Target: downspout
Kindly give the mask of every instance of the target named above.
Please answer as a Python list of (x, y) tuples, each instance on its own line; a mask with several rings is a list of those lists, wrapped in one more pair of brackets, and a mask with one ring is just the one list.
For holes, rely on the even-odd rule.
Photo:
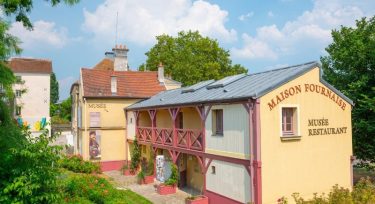
[(127, 135), (128, 125), (127, 127), (128, 121), (127, 112), (124, 108), (125, 120), (125, 161), (128, 166), (128, 146)]
[[(83, 98), (85, 106), (84, 104), (85, 109), (84, 107), (85, 111), (84, 109), (84, 119), (85, 131), (83, 135), (82, 134), (82, 138), (83, 142), (81, 143), (85, 144), (84, 148), (84, 152), (82, 153), (87, 153), (87, 149), (88, 147), (87, 143), (90, 140), (86, 140), (88, 141), (86, 142), (83, 138), (84, 135), (86, 139), (87, 133), (87, 113), (86, 115), (87, 111), (86, 113), (87, 109), (87, 103), (86, 98)], [(87, 154), (84, 155), (86, 155), (85, 158), (86, 159), (88, 159)]]
[(249, 138), (250, 156), (250, 165), (249, 163), (250, 169), (250, 185), (251, 199), (251, 203), (255, 203), (255, 194), (254, 170), (253, 166), (254, 158), (254, 148), (253, 141), (254, 133), (253, 129), (254, 129), (253, 117), (253, 112), (254, 108), (252, 100), (249, 100), (248, 103), (248, 114), (249, 120), (248, 118), (249, 124)]
[(253, 130), (252, 128), (253, 136), (253, 155), (254, 155), (252, 163), (253, 168), (253, 173), (254, 199), (254, 203), (257, 204), (261, 204), (262, 202), (262, 187), (261, 166), (261, 143), (260, 122), (260, 99), (255, 99), (257, 100), (253, 100), (252, 111), (252, 123)]

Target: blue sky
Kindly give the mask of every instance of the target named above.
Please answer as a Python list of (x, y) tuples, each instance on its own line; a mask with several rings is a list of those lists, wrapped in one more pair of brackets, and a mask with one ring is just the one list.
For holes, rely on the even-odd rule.
[(267, 1), (257, 0), (146, 0), (82, 0), (79, 4), (72, 7), (61, 5), (53, 7), (43, 1), (35, 1), (30, 17), (34, 25), (34, 31), (27, 31), (18, 23), (13, 22), (10, 32), (21, 39), (24, 50), (21, 56), (25, 57), (44, 58), (52, 60), (54, 69), (60, 84), (60, 100), (68, 97), (71, 84), (79, 77), (79, 70), (83, 67), (92, 67), (104, 57), (104, 51), (110, 51), (115, 44), (116, 13), (119, 12), (118, 25), (118, 44), (126, 44), (130, 50), (128, 55), (130, 67), (135, 69), (146, 60), (145, 54), (155, 43), (155, 36), (162, 34), (176, 35), (179, 30), (199, 30), (203, 35), (217, 39), (222, 47), (230, 51), (232, 61), (243, 65), (252, 73), (283, 66), (291, 65), (319, 59), (321, 55), (326, 55), (324, 48), (332, 42), (330, 34), (332, 29), (338, 29), (340, 25), (354, 26), (357, 18), (374, 16), (375, 12), (375, 3), (371, 0), (272, 0)]

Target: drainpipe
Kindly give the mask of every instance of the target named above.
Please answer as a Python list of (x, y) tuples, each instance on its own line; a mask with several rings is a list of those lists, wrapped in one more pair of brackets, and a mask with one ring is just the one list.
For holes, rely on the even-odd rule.
[(252, 141), (253, 149), (253, 159), (252, 163), (253, 175), (254, 199), (254, 203), (257, 204), (261, 204), (262, 202), (262, 190), (261, 169), (261, 146), (260, 119), (260, 99), (255, 99), (257, 100), (253, 100), (252, 111), (252, 128), (251, 132), (253, 133), (253, 138), (252, 136), (253, 142)]
[(127, 136), (127, 132), (128, 126), (127, 125), (128, 121), (127, 112), (124, 108), (125, 120), (125, 161), (127, 165), (128, 163), (128, 147)]
[(84, 152), (83, 150), (82, 154), (86, 153), (85, 156), (86, 157), (83, 159), (88, 159), (87, 150), (88, 146), (87, 143), (90, 140), (87, 140), (87, 142), (83, 139), (84, 138), (83, 135), (86, 139), (87, 133), (87, 113), (86, 115), (87, 111), (87, 103), (86, 98), (83, 98), (84, 102), (85, 105), (83, 106), (85, 107), (84, 110), (84, 119), (85, 123), (84, 121), (85, 129), (84, 134), (82, 135), (82, 140), (83, 140), (82, 143), (86, 145), (82, 146), (84, 147)]

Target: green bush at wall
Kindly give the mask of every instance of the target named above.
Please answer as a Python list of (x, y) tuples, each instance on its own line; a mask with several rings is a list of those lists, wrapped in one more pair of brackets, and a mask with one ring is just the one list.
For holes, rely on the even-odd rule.
[[(306, 200), (300, 197), (299, 193), (295, 193), (291, 196), (295, 199), (293, 203), (300, 204), (375, 204), (375, 184), (368, 179), (362, 178), (354, 187), (352, 192), (348, 189), (340, 187), (337, 185), (333, 186), (331, 191), (328, 195), (322, 194), (323, 195), (314, 194), (313, 198), (309, 200)], [(278, 200), (278, 204), (287, 204), (288, 200), (284, 197), (283, 197)]]
[(101, 173), (101, 171), (99, 163), (96, 163), (88, 161), (84, 161), (82, 157), (78, 155), (75, 155), (71, 156), (64, 156), (59, 162), (61, 167), (74, 172), (77, 173)]

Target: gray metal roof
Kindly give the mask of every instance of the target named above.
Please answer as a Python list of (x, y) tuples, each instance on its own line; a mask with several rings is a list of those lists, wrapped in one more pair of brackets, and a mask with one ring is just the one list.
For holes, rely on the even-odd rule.
[[(191, 86), (172, 90), (163, 91), (147, 100), (141, 101), (126, 108), (128, 109), (139, 109), (153, 107), (173, 106), (194, 104), (235, 100), (238, 100), (254, 98), (259, 98), (278, 87), (302, 75), (315, 67), (321, 67), (320, 63), (315, 61), (308, 63), (271, 70), (253, 74), (243, 74), (225, 78), (216, 82), (212, 80), (205, 81)], [(337, 94), (349, 103), (353, 105), (352, 101), (330, 85), (321, 78), (320, 79), (321, 82), (329, 87)], [(213, 84), (222, 84), (219, 86), (209, 87)]]

